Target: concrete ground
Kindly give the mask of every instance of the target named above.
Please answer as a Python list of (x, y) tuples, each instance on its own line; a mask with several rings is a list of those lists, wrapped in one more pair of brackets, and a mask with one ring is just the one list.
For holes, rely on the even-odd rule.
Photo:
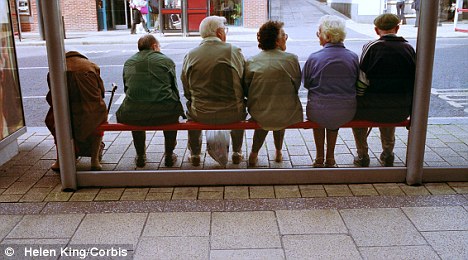
[[(106, 259), (381, 259), (468, 259), (468, 182), (425, 183), (421, 186), (408, 186), (402, 183), (311, 185), (176, 187), (102, 188), (83, 188), (73, 192), (61, 192), (60, 175), (48, 169), (55, 159), (55, 149), (51, 135), (45, 128), (28, 128), (28, 132), (19, 139), (20, 153), (0, 168), (0, 259), (28, 259), (35, 254), (38, 259), (68, 259), (78, 259), (86, 253), (91, 255), (101, 252)], [(468, 170), (468, 129), (465, 123), (440, 123), (428, 125), (424, 165), (430, 167), (456, 166)], [(148, 132), (148, 163), (146, 168), (136, 168), (133, 161), (135, 153), (129, 132), (108, 132), (103, 139), (106, 145), (103, 161), (104, 170), (159, 169), (163, 151), (162, 132)], [(273, 143), (270, 135), (261, 151), (258, 168), (291, 168), (310, 167), (315, 156), (311, 130), (288, 130), (283, 150), (285, 162), (276, 164), (271, 158), (274, 153)], [(134, 42), (137, 36), (130, 36), (128, 31), (69, 33), (66, 42), (73, 44), (124, 42)], [(338, 167), (352, 167), (352, 154), (356, 151), (350, 129), (341, 129), (336, 151)], [(179, 131), (177, 151), (179, 159), (173, 170), (193, 168), (187, 160), (187, 136), (185, 131)], [(396, 165), (403, 166), (406, 157), (407, 130), (397, 128)], [(371, 153), (371, 166), (380, 167), (379, 156), (381, 149), (377, 132), (374, 128), (369, 138)], [(230, 32), (230, 40), (255, 41), (255, 30), (234, 28)], [(370, 39), (374, 38), (372, 26), (348, 21), (349, 26)], [(438, 37), (466, 37), (466, 34), (451, 31), (450, 25), (444, 24), (438, 28)], [(311, 4), (299, 9), (297, 17), (306, 12), (321, 14), (324, 7)], [(40, 45), (45, 44), (34, 34), (25, 34), (25, 39), (19, 44)], [(199, 41), (199, 37), (164, 36), (160, 41)], [(416, 37), (418, 29), (406, 24), (400, 31), (404, 37)], [(215, 169), (219, 167), (208, 155), (198, 169)], [(248, 154), (252, 139), (252, 131), (247, 131), (243, 151)], [(89, 166), (88, 158), (81, 158), (77, 165), (78, 170), (87, 170)], [(239, 167), (228, 163), (228, 168), (248, 168), (245, 161)]]

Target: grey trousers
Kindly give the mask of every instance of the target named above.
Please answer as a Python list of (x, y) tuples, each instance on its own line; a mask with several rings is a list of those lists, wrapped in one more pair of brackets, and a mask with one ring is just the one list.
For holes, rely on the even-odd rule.
[[(379, 127), (380, 133), (381, 142), (383, 151), (383, 154), (389, 155), (393, 154), (393, 150), (395, 145), (395, 127)], [(367, 136), (368, 128), (353, 128), (353, 133), (355, 140), (357, 151), (358, 156), (362, 158), (368, 155), (368, 149)]]
[[(261, 129), (256, 129), (254, 133), (253, 139), (252, 152), (256, 153), (260, 150), (269, 131)], [(284, 138), (285, 130), (283, 129), (284, 130), (279, 130), (273, 131), (274, 142), (276, 150), (281, 150), (282, 148)]]
[[(201, 130), (188, 130), (188, 145), (192, 155), (200, 155), (201, 153), (202, 139)], [(234, 152), (241, 152), (243, 142), (244, 134), (244, 130), (231, 130), (232, 150)]]

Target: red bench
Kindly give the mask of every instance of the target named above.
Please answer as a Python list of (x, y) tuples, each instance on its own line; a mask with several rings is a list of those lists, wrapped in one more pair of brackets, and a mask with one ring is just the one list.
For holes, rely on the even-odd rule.
[[(221, 130), (244, 129), (258, 129), (262, 128), (254, 121), (243, 121), (227, 124), (207, 124), (191, 121), (178, 122), (180, 123), (152, 126), (141, 126), (129, 125), (118, 123), (107, 123), (101, 124), (98, 128), (98, 130), (105, 131), (140, 131), (163, 130)], [(353, 128), (376, 127), (406, 127), (408, 130), (410, 126), (410, 120), (408, 119), (404, 121), (396, 123), (381, 123), (366, 121), (351, 121), (341, 127), (343, 128)], [(304, 129), (319, 128), (317, 123), (309, 121), (305, 121), (303, 122), (297, 123), (287, 127), (289, 129), (300, 128)]]

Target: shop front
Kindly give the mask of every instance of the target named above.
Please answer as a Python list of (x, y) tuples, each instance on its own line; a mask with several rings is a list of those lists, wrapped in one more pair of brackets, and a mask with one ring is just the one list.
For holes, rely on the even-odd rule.
[(17, 138), (21, 135), (26, 132), (23, 109), (22, 99), (19, 79), (13, 28), (11, 19), (9, 2), (6, 0), (0, 0), (0, 165), (6, 162), (18, 153), (18, 149)]

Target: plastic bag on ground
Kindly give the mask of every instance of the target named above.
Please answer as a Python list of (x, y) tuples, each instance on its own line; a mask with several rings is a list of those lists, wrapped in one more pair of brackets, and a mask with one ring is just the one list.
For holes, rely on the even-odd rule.
[(230, 139), (229, 130), (206, 130), (207, 147), (207, 151), (210, 156), (221, 165), (225, 167), (228, 161), (229, 147), (230, 143)]

